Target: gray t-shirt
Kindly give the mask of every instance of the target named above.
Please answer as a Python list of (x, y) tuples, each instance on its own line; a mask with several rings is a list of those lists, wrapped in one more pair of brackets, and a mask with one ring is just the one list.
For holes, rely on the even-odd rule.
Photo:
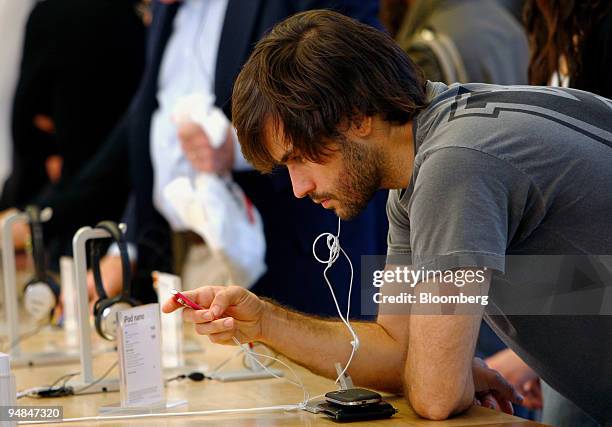
[[(485, 267), (504, 272), (508, 255), (551, 255), (612, 254), (612, 101), (578, 90), (543, 87), (486, 85), (482, 84), (447, 85), (429, 82), (427, 88), (430, 104), (413, 122), (416, 152), (412, 179), (408, 189), (390, 191), (387, 208), (389, 220), (388, 254), (410, 254), (414, 268), (438, 270), (472, 266)], [(612, 322), (610, 316), (502, 316), (488, 317), (495, 331), (550, 384), (599, 420), (612, 420)]]

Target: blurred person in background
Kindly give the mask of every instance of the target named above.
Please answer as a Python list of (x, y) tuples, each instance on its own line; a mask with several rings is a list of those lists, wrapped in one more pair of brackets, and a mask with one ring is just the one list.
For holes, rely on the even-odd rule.
[[(529, 37), (531, 54), (529, 68), (529, 79), (531, 84), (561, 86), (575, 88), (591, 92), (607, 98), (612, 98), (612, 3), (608, 0), (580, 1), (576, 0), (526, 0), (524, 18)], [(542, 385), (544, 405), (542, 422), (560, 427), (594, 427), (600, 425), (574, 404), (543, 381)]]
[[(10, 174), (11, 166), (10, 162), (12, 147), (10, 128), (12, 102), (18, 77), (18, 73), (26, 21), (30, 11), (34, 5), (34, 0), (15, 1), (11, 0), (0, 0), (0, 40), (4, 41), (0, 51), (0, 198), (6, 177)], [(24, 262), (27, 258), (24, 254), (16, 254), (17, 269), (22, 270)], [(0, 279), (0, 292), (2, 292), (2, 283)], [(0, 310), (4, 304), (0, 300)], [(17, 280), (23, 280), (19, 276)]]
[[(62, 192), (64, 187), (69, 185), (83, 164), (93, 157), (120, 117), (124, 112), (139, 83), (144, 64), (144, 48), (145, 26), (137, 12), (138, 0), (46, 0), (36, 3), (28, 19), (19, 76), (12, 108), (12, 155), (11, 174), (5, 183), (0, 202), (0, 209), (22, 208), (27, 204), (37, 204), (44, 207), (44, 198), (49, 194)], [(84, 223), (73, 222), (56, 215), (52, 224), (64, 223), (64, 229), (46, 242), (55, 262), (61, 254), (70, 252), (72, 235)], [(15, 242), (18, 249), (24, 245), (29, 232), (24, 224), (18, 224), (15, 231)], [(105, 215), (106, 219), (120, 219), (123, 205), (112, 215)], [(83, 205), (77, 211), (84, 212)]]
[(11, 101), (14, 94), (17, 78), (26, 20), (29, 13), (34, 4), (33, 0), (16, 1), (12, 0), (0, 0), (0, 38), (3, 42), (3, 47), (0, 51), (0, 103), (0, 186), (4, 184), (5, 179), (10, 172), (10, 161), (12, 145), (10, 131)]
[(564, 86), (588, 91), (607, 98), (612, 98), (612, 2), (605, 0), (582, 1), (574, 0), (527, 0), (525, 7), (525, 22), (529, 37), (531, 53), (529, 72), (530, 83), (536, 85), (545, 85), (565, 82)]
[(460, 82), (476, 82), (500, 84), (523, 84), (527, 82), (528, 47), (525, 32), (516, 16), (523, 0), (382, 0), (381, 18), (398, 43), (424, 72), (427, 79), (449, 83)]

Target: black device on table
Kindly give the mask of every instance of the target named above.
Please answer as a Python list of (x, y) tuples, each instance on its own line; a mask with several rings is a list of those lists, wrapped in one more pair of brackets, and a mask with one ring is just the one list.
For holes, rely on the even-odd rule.
[(366, 389), (358, 388), (353, 388), (330, 392), (325, 395), (326, 401), (318, 405), (319, 410), (336, 421), (354, 421), (380, 419), (389, 418), (398, 411), (390, 404), (382, 400), (381, 394)]

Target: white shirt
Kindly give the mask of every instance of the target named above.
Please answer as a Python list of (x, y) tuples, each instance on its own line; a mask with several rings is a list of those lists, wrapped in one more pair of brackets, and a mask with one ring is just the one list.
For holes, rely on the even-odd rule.
[[(153, 115), (151, 125), (151, 156), (154, 173), (153, 203), (175, 231), (187, 229), (163, 196), (163, 188), (178, 176), (196, 177), (197, 172), (191, 165), (182, 152), (177, 134), (177, 128), (172, 119), (172, 113), (178, 98), (195, 93), (204, 93), (214, 97), (214, 81), (219, 43), (229, 0), (185, 0), (174, 19), (173, 30), (163, 55), (158, 82), (157, 98), (160, 106)], [(236, 136), (234, 136), (235, 156), (235, 169), (246, 169), (250, 168), (242, 156)]]
[(12, 105), (18, 76), (18, 72), (21, 55), (26, 22), (29, 14), (34, 4), (33, 0), (0, 0), (0, 37), (2, 44), (0, 51), (0, 170), (0, 193), (5, 179), (10, 172), (11, 164), (10, 165), (12, 147), (11, 122)]

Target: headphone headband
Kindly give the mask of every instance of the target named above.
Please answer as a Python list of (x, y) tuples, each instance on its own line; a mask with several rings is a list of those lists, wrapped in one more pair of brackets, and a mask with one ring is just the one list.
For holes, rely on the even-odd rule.
[[(122, 269), (122, 297), (125, 299), (131, 299), (131, 273), (130, 262), (124, 234), (116, 223), (111, 221), (102, 221), (95, 226), (98, 228), (107, 231), (118, 246), (121, 259)], [(104, 289), (100, 268), (100, 251), (99, 244), (93, 240), (91, 251), (91, 263), (95, 286), (100, 300), (109, 298)]]
[(45, 251), (40, 207), (33, 205), (27, 205), (24, 212), (27, 214), (29, 223), (31, 238), (31, 245), (34, 268), (34, 279), (38, 281), (45, 281), (47, 277), (45, 265)]

